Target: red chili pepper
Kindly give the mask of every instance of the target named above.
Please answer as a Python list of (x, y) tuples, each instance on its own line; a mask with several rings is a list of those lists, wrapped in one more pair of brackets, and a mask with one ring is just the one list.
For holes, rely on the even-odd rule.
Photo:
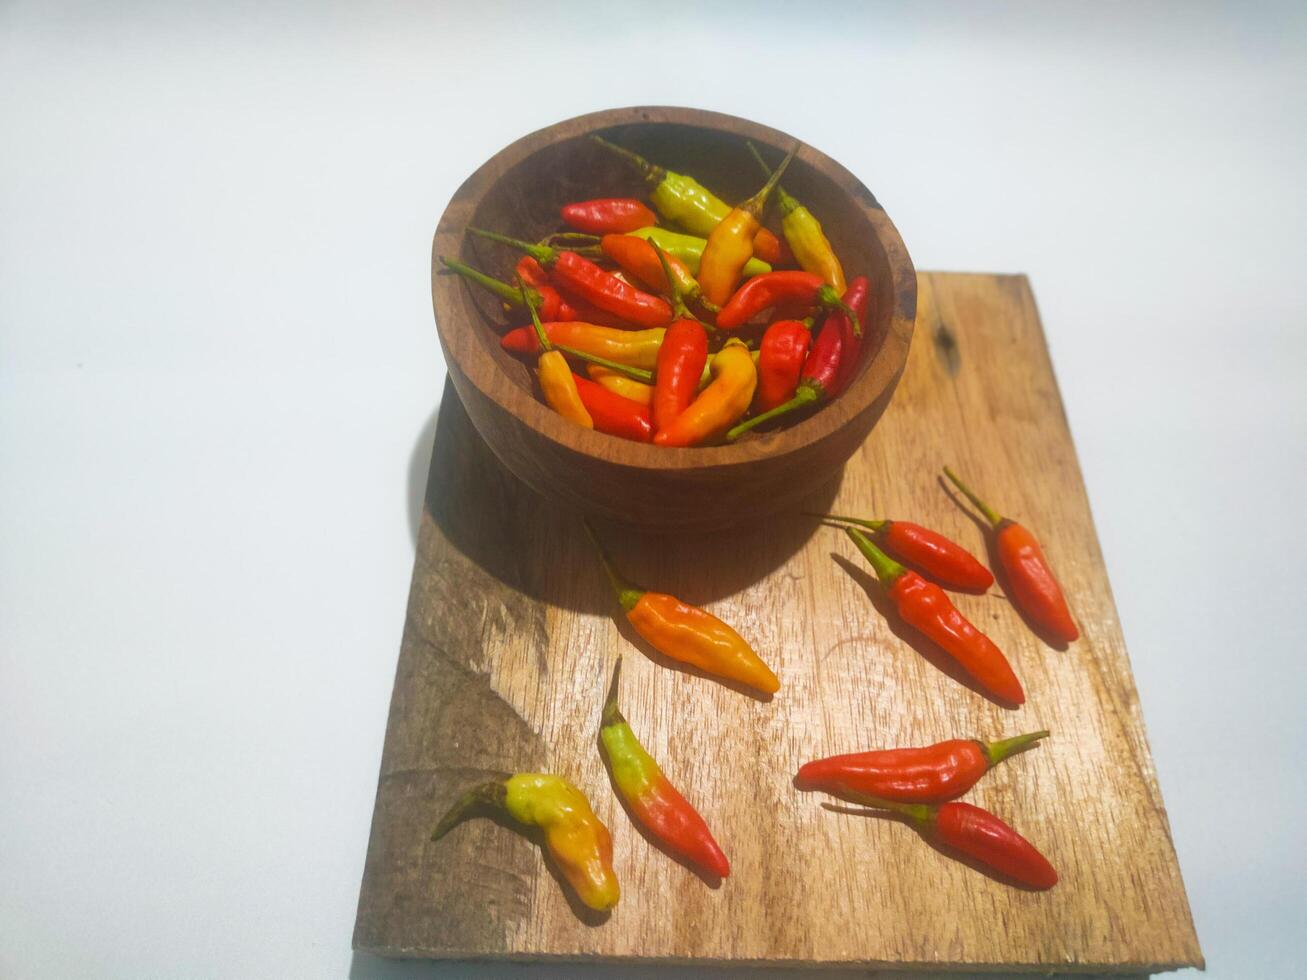
[(614, 233), (625, 233), (656, 224), (657, 218), (653, 211), (640, 201), (633, 198), (606, 198), (565, 204), (561, 210), (562, 220), (570, 226), (587, 233), (599, 235)]
[(799, 383), (792, 397), (784, 403), (740, 423), (726, 433), (726, 441), (733, 441), (756, 426), (774, 418), (807, 406), (819, 404), (829, 398), (839, 367), (842, 353), (842, 338), (838, 329), (834, 329), (828, 318), (817, 334), (801, 372)]
[(885, 800), (876, 800), (868, 804), (878, 808), (891, 810), (910, 820), (920, 832), (994, 870), (1016, 882), (1034, 889), (1047, 890), (1058, 884), (1058, 874), (1045, 857), (1027, 840), (992, 813), (964, 802), (952, 802), (937, 806), (898, 803)]
[(952, 657), (985, 693), (1008, 705), (1020, 705), (1026, 700), (1020, 683), (1002, 652), (992, 641), (961, 615), (941, 588), (895, 561), (878, 548), (864, 533), (855, 528), (845, 528), (846, 532), (873, 567), (903, 620), (926, 636)]
[[(853, 323), (841, 309), (832, 312), (832, 318), (843, 339), (843, 353), (831, 395), (833, 397), (846, 389), (860, 366), (864, 338), (861, 329), (855, 329)], [(849, 284), (843, 296), (843, 303), (855, 313), (858, 325), (866, 325), (870, 295), (870, 283), (866, 276), (857, 276)]]
[[(818, 275), (800, 270), (785, 270), (763, 274), (747, 280), (730, 298), (717, 315), (716, 324), (720, 329), (732, 329), (745, 324), (764, 311), (780, 304), (794, 304), (809, 307), (815, 306), (851, 312), (841, 296)], [(861, 320), (854, 314), (858, 334), (861, 330)]]
[(574, 373), (577, 390), (581, 401), (593, 420), (594, 428), (598, 431), (634, 441), (651, 442), (653, 437), (653, 426), (648, 407), (617, 394), (602, 385)]
[(990, 522), (994, 532), (999, 561), (1003, 568), (1014, 604), (1038, 627), (1058, 642), (1069, 643), (1079, 638), (1079, 631), (1072, 617), (1062, 590), (1038, 542), (1030, 531), (1013, 521), (1003, 517), (966, 486), (951, 469), (946, 467), (944, 473)]
[(672, 309), (665, 300), (638, 290), (576, 253), (533, 244), (476, 228), (468, 228), (473, 234), (522, 250), (551, 270), (559, 286), (608, 313), (630, 323), (646, 328), (665, 327), (672, 319)]
[(968, 551), (942, 535), (914, 523), (896, 520), (875, 520), (834, 515), (810, 515), (832, 521), (856, 525), (873, 531), (888, 551), (917, 568), (945, 587), (971, 591), (985, 591), (995, 582), (992, 573)]
[(649, 245), (662, 268), (670, 289), (677, 318), (668, 329), (658, 353), (652, 409), (655, 431), (662, 432), (669, 428), (695, 399), (708, 357), (708, 342), (706, 330), (686, 309), (677, 283), (670, 271), (670, 262), (666, 253), (655, 245)]
[(810, 326), (798, 320), (781, 320), (771, 325), (763, 335), (758, 366), (758, 385), (754, 395), (753, 410), (759, 412), (767, 411), (784, 403), (795, 394), (812, 339)]
[(966, 739), (951, 739), (927, 747), (871, 751), (833, 756), (804, 764), (798, 771), (797, 780), (802, 788), (820, 790), (857, 802), (872, 798), (908, 803), (940, 803), (957, 797), (968, 791), (988, 770), (1016, 752), (1048, 736), (1049, 731), (1038, 731), (994, 742)]

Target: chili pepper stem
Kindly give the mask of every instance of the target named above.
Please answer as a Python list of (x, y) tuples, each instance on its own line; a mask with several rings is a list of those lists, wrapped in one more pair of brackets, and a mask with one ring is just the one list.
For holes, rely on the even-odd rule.
[(741, 210), (747, 211), (759, 219), (769, 197), (796, 154), (800, 144), (796, 141), (794, 146), (777, 168), (770, 176), (761, 189), (750, 198), (739, 206)]
[(553, 262), (557, 256), (556, 250), (548, 247), (534, 244), (495, 232), (469, 226), (467, 231), (477, 236), (515, 248), (533, 257), (543, 265)]
[(892, 559), (879, 548), (861, 531), (854, 527), (845, 527), (846, 533), (873, 567), (880, 582), (887, 587), (908, 571), (906, 567)]
[(473, 811), (479, 808), (503, 810), (507, 792), (506, 784), (501, 779), (479, 785), (467, 791), (456, 801), (439, 821), (430, 838), (433, 841), (439, 840)]
[(615, 724), (621, 724), (626, 720), (620, 711), (618, 690), (622, 660), (620, 653), (615, 662), (608, 693), (601, 715), (601, 727), (606, 728)]
[(978, 740), (991, 768), (1011, 755), (1040, 740), (1049, 736), (1050, 732), (1045, 729), (1040, 731), (1024, 734), (993, 742), (985, 742)]
[(582, 518), (583, 527), (597, 550), (602, 564), (613, 587), (619, 602), (626, 611), (633, 609), (645, 592), (623, 578), (618, 573), (606, 549), (587, 519)]
[(928, 804), (916, 803), (904, 803), (886, 800), (873, 796), (858, 794), (848, 794), (856, 797), (858, 802), (864, 806), (891, 811), (905, 817), (922, 829), (926, 828), (935, 820), (935, 808)]
[(645, 369), (632, 367), (572, 347), (561, 345), (553, 345), (559, 350), (570, 356), (586, 362), (595, 364), (635, 380), (645, 383), (653, 383), (653, 372)]
[[(800, 206), (798, 201), (785, 191), (783, 187), (778, 183), (776, 187), (777, 202), (783, 214), (787, 214)], [(755, 145), (750, 140), (746, 140), (746, 145), (766, 177), (771, 175), (772, 171), (763, 159)]]
[(875, 520), (842, 516), (830, 514), (821, 514), (813, 512), (804, 512), (804, 516), (815, 517), (829, 521), (855, 525), (874, 531), (880, 531), (890, 523), (888, 520)]
[(528, 308), (538, 341), (543, 351), (547, 352), (555, 349), (543, 328), (534, 304), (530, 301), (525, 284), (518, 279), (521, 302)]
[[(508, 284), (492, 277), (458, 260), (444, 256), (440, 256), (440, 261), (451, 271), (480, 285), (493, 293), (511, 305), (522, 305), (522, 300), (519, 290)], [(537, 298), (539, 294), (532, 290)]]
[(790, 400), (784, 403), (743, 422), (728, 431), (725, 437), (727, 441), (733, 441), (756, 426), (777, 416), (816, 402), (819, 398), (817, 390), (809, 385), (801, 385)]
[(610, 151), (625, 159), (637, 169), (645, 180), (652, 185), (659, 183), (666, 177), (667, 171), (630, 150), (609, 141), (595, 134), (591, 134), (590, 139)]
[(994, 527), (998, 527), (1003, 521), (1003, 517), (980, 498), (960, 479), (952, 469), (946, 466), (943, 471), (950, 481), (969, 499), (972, 504), (978, 508)]
[(821, 287), (818, 292), (818, 299), (823, 304), (836, 306), (846, 315), (853, 326), (854, 335), (861, 338), (863, 334), (861, 321), (856, 312), (848, 306), (830, 285), (826, 284)]

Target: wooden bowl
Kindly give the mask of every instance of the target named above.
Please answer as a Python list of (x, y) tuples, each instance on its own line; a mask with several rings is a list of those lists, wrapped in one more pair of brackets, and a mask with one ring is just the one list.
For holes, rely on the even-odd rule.
[(728, 202), (745, 199), (761, 184), (760, 173), (743, 142), (752, 139), (773, 162), (796, 142), (792, 136), (733, 116), (686, 108), (632, 107), (594, 113), (561, 122), (522, 137), (487, 161), (456, 192), (439, 222), (433, 243), (432, 288), (435, 318), (450, 377), (477, 431), (511, 472), (554, 503), (647, 529), (671, 531), (706, 530), (744, 522), (796, 507), (815, 490), (834, 479), (884, 411), (905, 365), (916, 312), (916, 271), (895, 228), (870, 191), (845, 168), (811, 147), (803, 146), (783, 179), (785, 187), (817, 215), (850, 277), (867, 274), (873, 286), (862, 368), (845, 393), (800, 421), (723, 446), (672, 449), (637, 443), (585, 429), (563, 420), (537, 398), (532, 366), (503, 352), (497, 342), (505, 326), (530, 322), (518, 314), (509, 325), (495, 298), (455, 276), (441, 273), (440, 255), (455, 256), (502, 279), (512, 280), (515, 252), (464, 233), (469, 224), (533, 241), (560, 227), (559, 208), (568, 201), (610, 196), (643, 196), (644, 186), (630, 167), (585, 138), (597, 132), (674, 171), (691, 174)]

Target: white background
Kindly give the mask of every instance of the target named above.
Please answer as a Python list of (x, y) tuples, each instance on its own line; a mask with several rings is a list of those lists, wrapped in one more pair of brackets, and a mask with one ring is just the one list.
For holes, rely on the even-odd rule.
[(1302, 298), (1307, 247), (1307, 23), (1302, 6), (738, 4), (506, 5), (481, 1), (460, 10), (437, 4), (0, 4), (0, 974), (7, 978), (396, 978), (467, 973), (351, 957), (349, 942), (413, 554), (412, 534), (444, 372), (429, 310), (429, 238), (451, 192), (484, 159), (526, 131), (596, 108), (641, 103), (698, 105), (753, 118), (790, 132), (845, 163), (881, 197), (921, 269), (1024, 271), (1032, 276), (1102, 539), (1196, 922), (1214, 979), (1297, 976), (1304, 901), (1304, 479), (1307, 474), (1307, 349)]

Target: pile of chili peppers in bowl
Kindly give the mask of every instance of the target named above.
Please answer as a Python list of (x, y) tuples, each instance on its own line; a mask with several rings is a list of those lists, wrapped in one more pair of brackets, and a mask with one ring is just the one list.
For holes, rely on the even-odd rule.
[[(498, 231), (469, 227), (469, 233), (517, 252), (514, 282), (498, 280), (453, 257), (440, 256), (446, 269), (497, 295), (507, 309), (525, 313), (530, 322), (504, 332), (499, 343), (506, 352), (534, 360), (540, 398), (574, 424), (626, 439), (677, 448), (734, 442), (758, 427), (776, 427), (832, 400), (851, 383), (862, 361), (871, 284), (863, 274), (846, 281), (845, 271), (818, 219), (780, 184), (798, 145), (772, 169), (751, 142), (744, 145), (761, 169), (763, 183), (755, 194), (732, 208), (692, 177), (670, 171), (596, 135), (590, 138), (631, 165), (633, 177), (645, 184), (652, 209), (636, 197), (576, 201), (561, 207), (562, 230), (534, 243)], [(780, 215), (781, 238), (763, 225), (764, 213), (774, 200)]]

